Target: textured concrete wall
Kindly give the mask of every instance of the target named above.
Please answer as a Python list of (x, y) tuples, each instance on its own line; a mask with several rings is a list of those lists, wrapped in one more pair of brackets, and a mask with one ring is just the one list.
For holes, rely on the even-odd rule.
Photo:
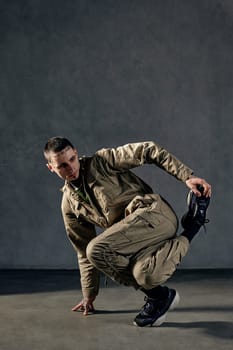
[[(182, 262), (184, 268), (233, 267), (232, 213), (232, 185), (233, 169), (232, 165), (233, 57), (233, 5), (231, 0), (158, 0), (154, 1), (86, 0), (21, 0), (0, 0), (0, 138), (1, 160), (0, 165), (1, 189), (0, 268), (72, 268), (76, 266), (76, 257), (66, 237), (60, 213), (61, 181), (47, 171), (42, 154), (44, 144), (50, 136), (63, 135), (71, 139), (78, 148), (80, 154), (92, 154), (97, 148), (114, 146), (136, 141), (155, 140), (193, 168), (195, 173), (208, 179), (213, 184), (213, 196), (209, 214), (210, 221), (207, 234), (202, 233), (194, 240), (188, 256)], [(180, 216), (185, 209), (186, 186), (152, 165), (135, 170), (157, 190), (170, 201)]]

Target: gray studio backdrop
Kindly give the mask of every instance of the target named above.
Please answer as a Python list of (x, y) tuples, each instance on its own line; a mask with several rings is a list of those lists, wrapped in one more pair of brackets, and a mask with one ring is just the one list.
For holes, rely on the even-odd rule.
[[(0, 109), (1, 135), (0, 140), (1, 160), (0, 164), (1, 184), (0, 268), (76, 268), (76, 256), (66, 237), (60, 212), (60, 206), (62, 181), (47, 171), (42, 154), (43, 145), (51, 135), (66, 135), (77, 146), (80, 154), (90, 155), (99, 148), (146, 140), (153, 140), (161, 144), (194, 169), (196, 174), (206, 178), (213, 186), (213, 196), (209, 214), (210, 222), (206, 235), (203, 231), (193, 242), (189, 253), (182, 263), (182, 268), (233, 268), (232, 162), (233, 60), (233, 2), (229, 0), (79, 0), (0, 0)], [(179, 216), (185, 211), (186, 186), (154, 166), (147, 166), (135, 170), (171, 203)]]

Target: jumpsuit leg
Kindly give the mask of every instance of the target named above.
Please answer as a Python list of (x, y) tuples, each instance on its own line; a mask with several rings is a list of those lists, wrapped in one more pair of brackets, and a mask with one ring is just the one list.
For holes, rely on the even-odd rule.
[(152, 288), (165, 282), (173, 273), (183, 257), (187, 252), (189, 245), (188, 240), (184, 237), (176, 237), (177, 223), (177, 218), (175, 214), (168, 204), (163, 201), (157, 194), (155, 199), (144, 207), (140, 207), (120, 221), (109, 228), (90, 242), (87, 247), (87, 256), (90, 262), (98, 269), (117, 282), (124, 285), (133, 286), (137, 289), (142, 287), (146, 289)]

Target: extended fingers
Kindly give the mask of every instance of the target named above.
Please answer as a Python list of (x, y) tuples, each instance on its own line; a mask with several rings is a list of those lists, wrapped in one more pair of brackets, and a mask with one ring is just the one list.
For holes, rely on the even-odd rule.
[(80, 302), (80, 303), (73, 307), (72, 310), (73, 311), (81, 310), (82, 312), (84, 309), (84, 307), (83, 302)]
[(76, 311), (79, 310), (84, 313), (83, 314), (84, 316), (88, 315), (89, 312), (91, 312), (95, 311), (93, 304), (93, 302), (87, 302), (83, 301), (81, 302), (72, 308), (72, 311)]

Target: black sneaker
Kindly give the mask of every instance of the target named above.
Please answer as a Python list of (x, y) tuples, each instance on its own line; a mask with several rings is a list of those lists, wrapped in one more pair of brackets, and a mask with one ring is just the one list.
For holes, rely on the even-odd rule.
[(199, 198), (191, 191), (189, 193), (187, 199), (188, 208), (188, 212), (184, 214), (181, 220), (181, 223), (184, 229), (188, 229), (194, 225), (200, 227), (204, 225), (206, 223), (210, 221), (206, 219), (206, 214), (208, 206), (209, 206), (210, 198), (203, 195), (203, 192), (204, 188), (201, 186), (199, 186), (199, 190), (202, 194)]
[(154, 325), (155, 326), (159, 326), (165, 321), (167, 312), (170, 310), (174, 309), (177, 304), (179, 303), (180, 299), (179, 295), (177, 291), (173, 289), (170, 289), (166, 287), (168, 290), (168, 294), (166, 298), (164, 299), (154, 299), (146, 297), (145, 298), (146, 303), (145, 304), (142, 308), (139, 314), (135, 317), (134, 321), (134, 325), (141, 327)]

